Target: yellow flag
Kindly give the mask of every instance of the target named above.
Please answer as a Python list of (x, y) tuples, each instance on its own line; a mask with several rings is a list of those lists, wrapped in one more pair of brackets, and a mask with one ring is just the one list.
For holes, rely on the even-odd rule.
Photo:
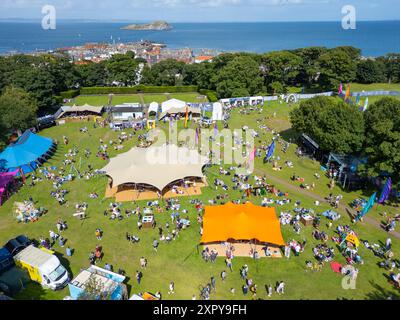
[(350, 86), (349, 84), (346, 90), (345, 96), (345, 100), (349, 99), (350, 95)]
[(185, 129), (187, 127), (188, 119), (188, 115), (189, 111), (188, 110), (188, 106), (186, 106), (185, 122)]

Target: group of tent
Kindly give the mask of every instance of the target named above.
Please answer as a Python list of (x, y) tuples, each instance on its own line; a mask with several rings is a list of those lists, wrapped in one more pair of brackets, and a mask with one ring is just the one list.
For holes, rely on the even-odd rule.
[(21, 176), (24, 180), (26, 174), (33, 172), (39, 166), (49, 158), (55, 150), (56, 146), (52, 139), (40, 136), (28, 130), (27, 129), (19, 138), (16, 142), (10, 145), (0, 153), (0, 205), (1, 203), (1, 199), (6, 192), (8, 187), (15, 177)]
[[(172, 115), (184, 115), (188, 113), (194, 117), (200, 117), (202, 113), (202, 109), (199, 105), (188, 103), (184, 101), (177, 99), (171, 99), (161, 103), (161, 109), (157, 102), (150, 103), (148, 111), (149, 116), (155, 115), (157, 119), (161, 120)], [(212, 121), (219, 121), (223, 120), (223, 107), (220, 102), (216, 102), (212, 104)]]

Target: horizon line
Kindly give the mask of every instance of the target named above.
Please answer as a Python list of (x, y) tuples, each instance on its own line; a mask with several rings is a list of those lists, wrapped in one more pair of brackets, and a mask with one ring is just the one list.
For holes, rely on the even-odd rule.
[[(233, 23), (237, 24), (246, 23), (313, 23), (336, 22), (341, 22), (341, 19), (335, 20), (277, 20), (271, 21), (267, 20), (237, 21), (181, 21), (169, 21), (160, 19), (158, 20), (140, 20), (118, 19), (106, 19), (66, 18), (62, 18), (57, 21), (66, 22), (72, 21), (87, 22), (96, 22), (119, 23), (117, 22), (126, 23), (150, 23), (156, 21), (165, 21), (170, 24), (189, 23), (207, 24), (208, 23)], [(41, 20), (41, 18), (0, 18), (0, 21), (12, 21), (29, 22), (27, 21)], [(359, 20), (356, 22), (399, 22), (400, 18), (396, 19), (373, 19)]]

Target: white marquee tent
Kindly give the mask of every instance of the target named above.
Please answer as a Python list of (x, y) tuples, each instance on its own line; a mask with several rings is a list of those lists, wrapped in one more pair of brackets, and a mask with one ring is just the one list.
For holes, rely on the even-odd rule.
[(169, 111), (167, 110), (174, 108), (178, 108), (176, 109), (182, 108), (186, 106), (186, 102), (176, 99), (171, 99), (166, 101), (161, 104), (161, 108), (163, 113)]

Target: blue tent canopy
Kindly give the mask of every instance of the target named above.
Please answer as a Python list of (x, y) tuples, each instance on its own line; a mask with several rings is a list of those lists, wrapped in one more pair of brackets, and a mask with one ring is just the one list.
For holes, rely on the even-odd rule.
[(39, 159), (49, 152), (53, 145), (52, 139), (46, 138), (35, 134), (28, 130), (18, 139), (17, 142), (8, 146), (0, 155), (0, 171), (13, 171), (20, 168), (25, 174), (31, 172), (37, 168)]

